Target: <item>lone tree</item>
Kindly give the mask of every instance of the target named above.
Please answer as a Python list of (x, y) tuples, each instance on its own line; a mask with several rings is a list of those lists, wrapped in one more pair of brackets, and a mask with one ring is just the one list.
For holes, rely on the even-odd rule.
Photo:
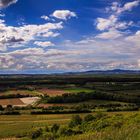
[(3, 111), (4, 109), (1, 104), (0, 106), (0, 111)]
[(14, 110), (12, 105), (7, 105), (7, 107), (5, 109), (6, 112), (12, 112)]

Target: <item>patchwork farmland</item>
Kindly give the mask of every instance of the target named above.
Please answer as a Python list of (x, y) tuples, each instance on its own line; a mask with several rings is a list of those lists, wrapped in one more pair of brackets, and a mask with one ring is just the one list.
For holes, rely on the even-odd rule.
[[(0, 139), (30, 140), (34, 139), (39, 140), (46, 140), (50, 139), (55, 140), (67, 140), (71, 139), (76, 140), (80, 140), (82, 136), (85, 140), (89, 140), (94, 138), (96, 140), (102, 140), (101, 137), (105, 140), (109, 139), (108, 136), (110, 136), (111, 140), (123, 140), (128, 136), (133, 140), (139, 140), (140, 132), (138, 131), (140, 126), (139, 124), (140, 110), (140, 75), (132, 75), (128, 77), (127, 75), (113, 75), (109, 76), (99, 75), (98, 76), (92, 75), (70, 75), (66, 77), (61, 75), (62, 76), (52, 76), (42, 75), (40, 76), (28, 76), (24, 77), (20, 76), (4, 78), (4, 80), (0, 80)], [(132, 128), (131, 130), (128, 128)]]

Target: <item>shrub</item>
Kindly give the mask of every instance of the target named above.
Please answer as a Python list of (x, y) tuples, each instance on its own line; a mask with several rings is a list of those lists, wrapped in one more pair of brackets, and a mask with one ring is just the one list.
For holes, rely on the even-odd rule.
[(87, 115), (84, 117), (84, 121), (87, 122), (92, 121), (96, 118), (92, 115), (91, 114)]
[(37, 129), (39, 130), (36, 130), (32, 132), (31, 131), (30, 137), (31, 139), (35, 139), (41, 136), (42, 134), (42, 129)]
[(45, 130), (46, 132), (50, 132), (48, 125), (47, 127), (46, 125)]
[(57, 131), (58, 131), (60, 126), (58, 124), (54, 124), (51, 129), (52, 134), (53, 133), (57, 133)]
[(81, 124), (82, 122), (82, 118), (78, 115), (74, 115), (76, 116), (73, 116), (69, 124), (69, 127), (74, 127)]
[(70, 128), (64, 127), (60, 129), (60, 135), (65, 136), (70, 136), (75, 134), (75, 132)]
[(66, 127), (62, 127), (60, 130), (60, 136), (69, 136), (73, 135), (82, 134), (84, 132), (77, 130), (73, 130), (70, 128)]

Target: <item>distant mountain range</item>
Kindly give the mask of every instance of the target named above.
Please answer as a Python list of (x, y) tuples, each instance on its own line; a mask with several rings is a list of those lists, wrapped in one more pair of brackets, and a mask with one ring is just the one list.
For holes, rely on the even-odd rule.
[(113, 70), (96, 70), (90, 71), (76, 72), (70, 72), (64, 74), (140, 74), (140, 70), (125, 70), (119, 69), (115, 69)]

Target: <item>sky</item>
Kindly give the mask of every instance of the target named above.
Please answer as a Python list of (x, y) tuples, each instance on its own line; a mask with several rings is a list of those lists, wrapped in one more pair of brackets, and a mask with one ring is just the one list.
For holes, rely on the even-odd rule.
[(136, 70), (140, 70), (140, 18), (140, 0), (68, 0), (0, 0), (0, 73), (47, 73), (70, 72), (97, 70), (104, 70), (121, 69)]

